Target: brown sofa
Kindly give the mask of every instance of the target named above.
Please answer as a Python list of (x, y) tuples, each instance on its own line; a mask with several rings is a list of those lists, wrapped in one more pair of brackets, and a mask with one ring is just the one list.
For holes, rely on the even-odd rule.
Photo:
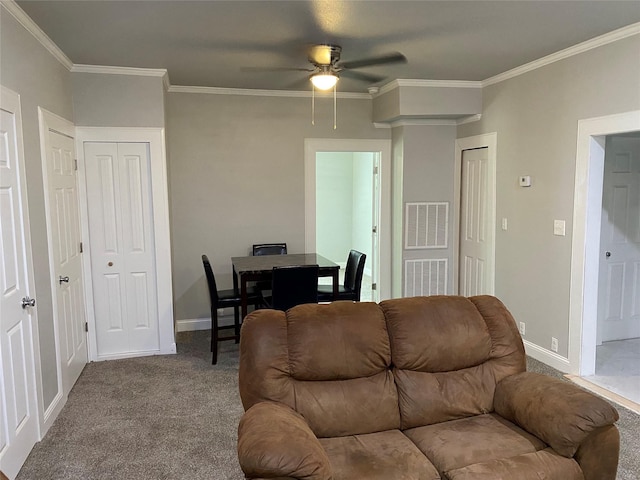
[(615, 480), (620, 440), (615, 424), (618, 414), (610, 404), (568, 382), (526, 371), (525, 350), (514, 320), (501, 301), (489, 296), (470, 297), (439, 296), (397, 299), (374, 303), (335, 302), (328, 305), (301, 305), (286, 311), (260, 310), (248, 315), (242, 328), (239, 382), (245, 412), (239, 425), (238, 454), (242, 470), (249, 479), (370, 480), (481, 480), (485, 479), (550, 480)]

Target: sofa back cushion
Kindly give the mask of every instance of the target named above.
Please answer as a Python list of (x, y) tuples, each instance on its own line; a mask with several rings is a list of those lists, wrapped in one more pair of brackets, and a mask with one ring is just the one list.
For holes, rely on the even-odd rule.
[(391, 345), (392, 362), (398, 391), (402, 429), (432, 424), (493, 411), (493, 399), (496, 383), (506, 376), (523, 371), (526, 367), (523, 344), (512, 317), (502, 303), (494, 297), (482, 296), (468, 298), (453, 296), (431, 296), (387, 300), (380, 304), (385, 314)]
[(386, 322), (381, 308), (374, 303), (335, 302), (328, 305), (301, 305), (284, 312), (269, 310), (258, 310), (249, 315), (243, 323), (240, 349), (241, 353), (239, 378), (241, 399), (246, 410), (259, 401), (270, 400), (284, 403), (302, 414), (317, 437), (332, 437), (376, 432), (396, 428), (400, 425), (397, 390), (390, 370), (391, 352)]

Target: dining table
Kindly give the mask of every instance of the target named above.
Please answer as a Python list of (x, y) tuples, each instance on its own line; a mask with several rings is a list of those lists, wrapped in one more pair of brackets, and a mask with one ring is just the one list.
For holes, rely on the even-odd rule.
[(273, 267), (318, 265), (319, 269), (318, 277), (332, 277), (334, 298), (338, 298), (339, 280), (339, 265), (323, 256), (317, 253), (303, 253), (299, 254), (269, 255), (232, 257), (234, 291), (240, 289), (241, 303), (241, 314), (243, 319), (247, 314), (248, 304), (247, 286), (249, 282), (260, 281), (270, 281)]

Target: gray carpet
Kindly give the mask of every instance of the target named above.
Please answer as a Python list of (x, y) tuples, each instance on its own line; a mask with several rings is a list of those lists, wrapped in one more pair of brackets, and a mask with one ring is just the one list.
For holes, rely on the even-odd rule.
[[(35, 446), (16, 480), (157, 480), (168, 479), (211, 480), (226, 479), (241, 480), (243, 476), (237, 464), (236, 448), (237, 424), (242, 413), (237, 384), (238, 349), (232, 342), (222, 342), (218, 366), (210, 366), (209, 332), (187, 332), (178, 335), (178, 355), (137, 358), (88, 364), (74, 387), (62, 412), (43, 440)], [(622, 447), (618, 480), (637, 480), (640, 476), (640, 417), (621, 407), (617, 407), (621, 417), (620, 424)], [(560, 373), (530, 358), (528, 369), (560, 377)]]

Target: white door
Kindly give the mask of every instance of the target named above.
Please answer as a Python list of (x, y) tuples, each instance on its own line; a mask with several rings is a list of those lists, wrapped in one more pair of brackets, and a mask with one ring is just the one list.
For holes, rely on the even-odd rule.
[(149, 144), (143, 143), (102, 143), (86, 142), (84, 146), (94, 299), (97, 353), (99, 358), (122, 355), (151, 353), (159, 351), (160, 347), (156, 291), (156, 272), (152, 215)]
[(23, 302), (29, 302), (33, 283), (29, 267), (30, 247), (26, 237), (26, 196), (19, 101), (16, 94), (2, 88), (0, 106), (0, 184), (0, 346), (0, 468), (10, 479), (15, 477), (38, 438), (37, 400), (34, 366), (34, 326), (35, 318), (33, 306), (23, 306)]
[(77, 174), (75, 155), (74, 139), (50, 129), (48, 133), (48, 149), (46, 157), (48, 199), (51, 235), (53, 284), (55, 288), (55, 306), (57, 314), (62, 372), (64, 391), (68, 393), (72, 388), (87, 362), (86, 319), (82, 262), (81, 256), (82, 250), (79, 217)]
[(601, 226), (601, 251), (598, 296), (598, 322), (601, 341), (617, 340), (640, 337), (640, 137), (613, 136), (607, 138), (605, 154), (602, 221)]
[(489, 224), (488, 209), (488, 171), (488, 148), (477, 148), (479, 149), (463, 150), (462, 155), (461, 180), (460, 223), (459, 283), (459, 295), (470, 296), (490, 293), (490, 270), (487, 266), (492, 246), (492, 237), (490, 229), (494, 226)]

